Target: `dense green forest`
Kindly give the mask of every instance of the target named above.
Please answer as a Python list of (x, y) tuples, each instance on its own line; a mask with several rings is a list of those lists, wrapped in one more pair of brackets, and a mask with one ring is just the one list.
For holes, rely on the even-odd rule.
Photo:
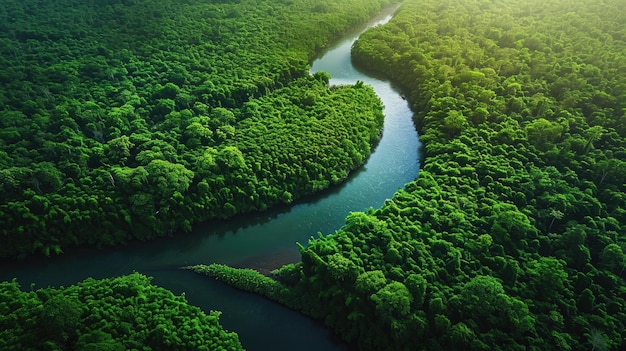
[(189, 305), (183, 296), (176, 296), (167, 290), (150, 284), (150, 279), (136, 272), (127, 276), (100, 280), (89, 279), (67, 288), (51, 288), (23, 291), (16, 282), (0, 282), (0, 350), (70, 350), (101, 351), (146, 350), (203, 350), (208, 351), (221, 350), (228, 351), (243, 350), (236, 334), (222, 329), (218, 322), (219, 312), (204, 313), (199, 308)]
[(386, 0), (315, 1), (307, 0), (258, 1), (138, 0), (76, 1), (3, 0), (0, 21), (0, 257), (61, 253), (64, 247), (83, 245), (110, 245), (134, 239), (142, 240), (191, 230), (192, 224), (212, 218), (225, 218), (291, 201), (342, 181), (353, 170), (363, 164), (383, 125), (382, 105), (369, 86), (329, 87), (327, 74), (308, 75), (308, 61), (335, 36), (380, 11)]
[(613, 350), (626, 348), (626, 16), (621, 0), (586, 1), (440, 0), (406, 0), (390, 23), (367, 31), (353, 46), (353, 60), (361, 67), (387, 76), (402, 86), (414, 110), (424, 152), (423, 168), (417, 178), (378, 209), (352, 213), (338, 232), (310, 240), (307, 247), (301, 246), (302, 261), (276, 270), (274, 280), (249, 270), (239, 270), (217, 265), (194, 267), (196, 271), (214, 276), (235, 286), (269, 296), (322, 320), (362, 350)]

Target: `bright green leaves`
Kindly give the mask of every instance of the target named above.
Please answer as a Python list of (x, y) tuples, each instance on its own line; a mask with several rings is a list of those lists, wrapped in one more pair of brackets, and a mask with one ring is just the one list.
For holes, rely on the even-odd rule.
[(359, 274), (359, 267), (353, 262), (349, 259), (338, 253), (328, 256), (327, 260), (327, 267), (330, 277), (336, 281), (350, 283), (354, 282)]
[(353, 233), (357, 236), (367, 234), (374, 232), (381, 232), (385, 230), (386, 224), (371, 214), (367, 214), (363, 212), (351, 212), (346, 218), (346, 225), (343, 230), (349, 231)]
[(462, 84), (473, 83), (479, 83), (486, 78), (485, 74), (479, 71), (473, 71), (467, 70), (469, 71), (464, 71), (457, 74), (452, 78), (452, 83), (457, 86)]
[(597, 141), (601, 138), (605, 131), (605, 128), (601, 126), (596, 125), (589, 128), (582, 133), (585, 137), (587, 141), (584, 149), (586, 153), (588, 151), (593, 147), (593, 143)]
[(145, 168), (148, 173), (147, 179), (154, 187), (153, 192), (164, 198), (167, 198), (171, 196), (176, 192), (183, 193), (188, 189), (194, 177), (194, 172), (187, 170), (182, 164), (176, 164), (163, 160), (152, 160)]
[(475, 276), (461, 288), (461, 293), (450, 300), (451, 307), (461, 315), (461, 319), (467, 324), (477, 323), (478, 330), (485, 332), (494, 328), (498, 328), (511, 333), (515, 333), (518, 337), (534, 330), (534, 321), (530, 313), (527, 305), (522, 301), (518, 299), (507, 295), (500, 281), (493, 277), (489, 276)]
[(233, 125), (236, 120), (234, 115), (232, 111), (228, 110), (229, 109), (218, 107), (220, 108), (214, 108), (211, 113), (211, 124), (214, 129), (220, 126), (229, 125)]
[(321, 71), (314, 74), (313, 73), (313, 77), (321, 82), (325, 85), (328, 85), (331, 78), (330, 74), (329, 73), (324, 71)]
[(198, 117), (197, 121), (192, 122), (185, 128), (184, 135), (186, 139), (186, 145), (191, 148), (195, 148), (207, 144), (212, 141), (213, 131), (207, 126), (203, 124)]
[(138, 146), (138, 150), (140, 150), (135, 159), (137, 163), (143, 166), (147, 166), (151, 161), (156, 160), (166, 160), (170, 162), (174, 162), (177, 158), (176, 151), (172, 145), (162, 140), (156, 140), (145, 141), (142, 145)]
[(180, 92), (182, 90), (176, 84), (169, 82), (162, 86), (157, 86), (156, 91), (157, 89), (156, 96), (157, 98), (161, 98), (174, 100)]
[(537, 229), (531, 224), (529, 218), (523, 213), (517, 210), (505, 210), (497, 215), (496, 220), (491, 229), (492, 231), (492, 236), (496, 242), (505, 243), (511, 240), (519, 240), (523, 238), (531, 238), (537, 233)]
[(139, 166), (135, 168), (125, 167), (115, 167), (111, 167), (111, 171), (112, 177), (114, 181), (115, 186), (119, 186), (126, 189), (127, 192), (132, 192), (144, 189), (147, 183), (148, 179), (148, 173), (144, 166)]
[(446, 116), (443, 120), (443, 128), (446, 133), (450, 136), (455, 136), (459, 135), (462, 131), (468, 124), (467, 118), (459, 111), (453, 110), (448, 112)]
[(216, 161), (224, 172), (235, 171), (233, 170), (243, 169), (247, 168), (245, 160), (242, 152), (235, 146), (226, 146), (219, 150), (215, 158)]
[(100, 280), (88, 279), (70, 287), (57, 289), (48, 288), (30, 292), (22, 292), (16, 283), (0, 282), (0, 346), (3, 350), (50, 349), (62, 349), (108, 351), (148, 348), (152, 349), (207, 350), (242, 350), (237, 335), (223, 330), (219, 324), (218, 313), (205, 314), (196, 307), (188, 305), (184, 297), (174, 295), (165, 289), (150, 285), (150, 279), (142, 275), (135, 273), (130, 275), (117, 278)]
[(195, 170), (199, 175), (206, 176), (210, 175), (215, 172), (219, 169), (216, 161), (216, 157), (219, 151), (211, 147), (206, 147), (203, 151), (201, 155), (196, 159)]
[(486, 309), (480, 312), (486, 315), (489, 314), (494, 307), (495, 309), (495, 302), (500, 294), (504, 294), (504, 289), (501, 283), (495, 278), (488, 276), (477, 276), (464, 285), (461, 295), (464, 304), (467, 305), (470, 310), (480, 304), (484, 304)]
[(399, 282), (394, 281), (386, 285), (370, 297), (374, 304), (378, 315), (385, 320), (390, 322), (395, 319), (408, 317), (411, 310), (412, 296), (406, 286)]
[[(623, 99), (623, 41), (609, 40), (615, 29), (625, 26), (612, 13), (619, 10), (620, 2), (611, 0), (602, 9), (580, 0), (567, 5), (528, 3), (521, 7), (508, 6), (509, 0), (490, 2), (460, 2), (442, 8), (436, 0), (406, 0), (389, 24), (368, 30), (353, 45), (353, 62), (383, 74), (402, 86), (414, 109), (426, 160), (418, 178), (377, 211), (350, 214), (343, 229), (324, 239), (337, 241), (337, 246), (327, 244), (365, 269), (351, 288), (307, 275), (305, 294), (327, 304), (327, 291), (342, 295), (338, 300), (351, 299), (350, 312), (328, 310), (335, 324), (344, 315), (379, 319), (393, 293), (371, 292), (375, 286), (403, 282), (413, 298), (409, 319), (387, 319), (382, 336), (379, 326), (364, 327), (362, 323), (337, 329), (344, 335), (358, 334), (359, 346), (365, 349), (413, 349), (417, 344), (429, 349), (562, 349), (591, 347), (592, 338), (605, 349), (624, 340), (624, 279), (624, 173), (622, 162), (626, 153), (624, 146)], [(375, 296), (375, 307), (353, 298), (353, 294)], [(319, 250), (319, 262), (337, 252)], [(587, 18), (602, 18), (602, 25), (583, 20)], [(600, 324), (603, 331), (591, 333)], [(604, 62), (596, 57), (613, 57)]]
[(369, 296), (375, 293), (386, 285), (386, 279), (384, 273), (380, 270), (375, 270), (373, 271), (367, 271), (360, 274), (357, 279), (355, 287), (358, 292), (364, 296)]
[(540, 150), (545, 151), (548, 149), (553, 147), (555, 143), (561, 138), (563, 129), (561, 125), (549, 121), (543, 118), (539, 118), (534, 120), (529, 124), (525, 128), (529, 141)]
[(280, 198), (282, 202), (289, 204), (290, 203), (293, 201), (293, 195), (288, 191), (284, 191)]
[(134, 145), (130, 140), (128, 136), (124, 135), (110, 140), (106, 145), (105, 150), (105, 154), (111, 163), (118, 164), (125, 164), (129, 156)]
[[(135, 2), (116, 2), (105, 8), (97, 8), (99, 24), (86, 26), (82, 21), (66, 21), (67, 0), (26, 13), (27, 3), (10, 0), (4, 4), (10, 13), (20, 13), (18, 21), (7, 23), (0, 56), (8, 59), (0, 73), (0, 140), (0, 188), (5, 196), (0, 204), (0, 234), (5, 239), (3, 253), (28, 254), (36, 243), (38, 250), (59, 250), (71, 243), (110, 244), (132, 237), (146, 238), (174, 231), (210, 218), (223, 218), (288, 202), (342, 181), (365, 160), (382, 129), (382, 105), (369, 86), (330, 88), (327, 72), (308, 76), (308, 63), (317, 50), (348, 27), (361, 23), (382, 6), (380, 0), (363, 0), (331, 5), (333, 11), (310, 13), (311, 5), (305, 1), (282, 3), (217, 3), (192, 1), (181, 6), (150, 0), (140, 6)], [(74, 17), (91, 18), (95, 9), (91, 3), (70, 6)], [(24, 40), (29, 40), (29, 50), (23, 51)], [(49, 23), (59, 24), (51, 33)], [(47, 199), (32, 198), (34, 193)], [(94, 229), (92, 223), (104, 223)]]

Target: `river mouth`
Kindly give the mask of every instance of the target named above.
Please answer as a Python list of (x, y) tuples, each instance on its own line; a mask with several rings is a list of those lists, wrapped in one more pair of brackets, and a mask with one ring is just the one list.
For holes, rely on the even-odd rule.
[(191, 233), (147, 242), (131, 242), (125, 246), (101, 249), (71, 249), (62, 256), (50, 258), (32, 258), (21, 261), (5, 261), (0, 264), (0, 280), (16, 279), (24, 288), (35, 282), (35, 287), (67, 286), (90, 277), (97, 279), (124, 275), (136, 271), (153, 277), (153, 283), (166, 288), (177, 294), (184, 292), (188, 301), (206, 311), (219, 310), (223, 312), (220, 321), (225, 329), (237, 332), (246, 350), (344, 350), (348, 347), (337, 340), (333, 333), (320, 323), (259, 296), (239, 291), (178, 267), (196, 264), (222, 263), (237, 267), (252, 267), (266, 273), (285, 263), (298, 261), (300, 256), (296, 242), (306, 245), (310, 237), (317, 237), (318, 233), (332, 234), (345, 223), (345, 218), (350, 212), (378, 208), (399, 189), (416, 178), (419, 171), (419, 143), (411, 110), (397, 89), (386, 81), (370, 77), (356, 70), (351, 64), (350, 49), (353, 41), (367, 28), (389, 20), (398, 5), (393, 5), (362, 27), (338, 40), (311, 63), (312, 72), (323, 70), (332, 74), (331, 84), (353, 84), (358, 80), (372, 86), (385, 105), (385, 122), (381, 138), (364, 166), (353, 172), (344, 182), (320, 193), (300, 199), (290, 206), (281, 206), (259, 213), (240, 215), (228, 221), (212, 221), (197, 225)]

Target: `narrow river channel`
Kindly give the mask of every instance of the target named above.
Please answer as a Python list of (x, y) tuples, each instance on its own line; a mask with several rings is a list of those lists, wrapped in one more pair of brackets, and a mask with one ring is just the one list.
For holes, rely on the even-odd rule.
[(223, 312), (220, 321), (226, 329), (237, 332), (244, 347), (249, 350), (342, 350), (346, 347), (332, 337), (332, 333), (317, 322), (258, 296), (241, 292), (191, 272), (177, 269), (186, 265), (217, 262), (237, 266), (268, 270), (300, 258), (295, 242), (305, 243), (319, 232), (326, 234), (334, 232), (343, 225), (345, 216), (351, 211), (363, 211), (370, 207), (377, 208), (407, 182), (416, 178), (419, 168), (418, 152), (419, 144), (410, 109), (399, 93), (387, 82), (366, 76), (353, 68), (350, 61), (350, 46), (366, 28), (386, 22), (391, 18), (394, 8), (389, 8), (357, 31), (350, 32), (312, 63), (312, 72), (323, 70), (332, 74), (331, 84), (352, 84), (359, 80), (373, 86), (385, 105), (385, 122), (382, 138), (365, 165), (342, 184), (320, 194), (303, 199), (288, 207), (277, 208), (261, 213), (240, 216), (228, 221), (209, 222), (198, 225), (191, 234), (142, 243), (132, 243), (122, 247), (99, 250), (91, 249), (73, 250), (61, 256), (48, 259), (38, 258), (15, 262), (1, 262), (0, 281), (15, 279), (26, 289), (32, 282), (38, 287), (71, 285), (88, 277), (101, 278), (119, 276), (135, 271), (154, 277), (153, 282), (178, 294), (185, 292), (188, 301), (206, 311), (219, 310)]

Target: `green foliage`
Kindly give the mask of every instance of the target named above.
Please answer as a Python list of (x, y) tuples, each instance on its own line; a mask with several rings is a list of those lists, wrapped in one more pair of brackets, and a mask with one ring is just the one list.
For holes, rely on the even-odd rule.
[(65, 342), (70, 338), (70, 336), (79, 325), (81, 313), (81, 309), (79, 301), (71, 297), (61, 296), (56, 296), (49, 299), (43, 303), (42, 310), (38, 320), (41, 328), (47, 335), (47, 337), (60, 343)]
[(30, 350), (59, 349), (108, 351), (135, 349), (218, 350), (243, 350), (236, 334), (223, 330), (218, 321), (219, 313), (214, 311), (207, 315), (198, 308), (188, 305), (184, 297), (174, 295), (168, 291), (150, 284), (150, 278), (136, 273), (123, 277), (99, 280), (89, 279), (66, 288), (48, 288), (27, 292), (22, 291), (16, 282), (0, 282), (0, 347), (4, 350)]
[(381, 270), (377, 270), (373, 271), (368, 271), (361, 274), (357, 278), (355, 287), (359, 293), (365, 296), (370, 296), (372, 295), (381, 289), (386, 285), (386, 280), (384, 274)]
[(604, 248), (600, 254), (600, 264), (603, 268), (613, 272), (614, 273), (619, 274), (623, 273), (626, 267), (626, 255), (623, 250), (619, 245), (613, 243), (608, 245)]
[(259, 294), (292, 307), (297, 307), (297, 298), (281, 283), (252, 269), (239, 269), (233, 268), (220, 264), (212, 264), (208, 265), (198, 265), (185, 268), (204, 275), (214, 278), (227, 284), (242, 290)]
[(426, 279), (419, 274), (412, 274), (408, 276), (405, 282), (407, 287), (411, 293), (415, 304), (420, 307), (423, 306), (426, 294), (427, 288), (427, 283)]
[(370, 297), (374, 303), (377, 312), (383, 320), (391, 320), (408, 316), (411, 308), (412, 297), (405, 285), (399, 282), (393, 282), (386, 285)]
[(95, 330), (88, 333), (81, 335), (76, 343), (75, 348), (76, 350), (85, 351), (91, 350), (98, 351), (120, 351), (125, 350), (122, 342), (114, 340), (111, 335), (107, 333), (100, 330)]
[(93, 2), (55, 0), (42, 5), (33, 0), (21, 1), (5, 0), (0, 18), (0, 102), (0, 190), (4, 193), (0, 202), (0, 257), (60, 253), (64, 247), (76, 245), (111, 245), (134, 239), (142, 240), (190, 229), (192, 223), (265, 209), (280, 203), (287, 203), (345, 180), (349, 173), (364, 163), (383, 126), (382, 104), (369, 87), (330, 87), (328, 74), (308, 75), (308, 61), (336, 35), (376, 14), (387, 0), (352, 0), (339, 3), (325, 0), (315, 5), (324, 11), (314, 11), (310, 1), (267, 2), (250, 0), (232, 2), (191, 0), (181, 4), (171, 0), (111, 1), (104, 5)]
[[(419, 177), (378, 210), (349, 214), (344, 227), (301, 248), (302, 262), (281, 272), (289, 287), (253, 271), (214, 266), (201, 270), (242, 288), (268, 296), (322, 320), (361, 349), (548, 350), (623, 349), (626, 338), (626, 303), (624, 295), (625, 199), (626, 68), (623, 5), (618, 1), (515, 1), (509, 0), (446, 2), (431, 0), (406, 0), (392, 21), (369, 31), (353, 45), (354, 63), (389, 77), (402, 87), (415, 112), (426, 159)], [(362, 163), (381, 132), (381, 103), (361, 81), (352, 87), (329, 87), (326, 74), (307, 76), (307, 61), (336, 34), (376, 12), (384, 1), (309, 2), (305, 1), (209, 3), (193, 0), (181, 4), (170, 1), (114, 2), (106, 6), (60, 0), (53, 2), (5, 1), (0, 18), (0, 102), (0, 190), (1, 256), (60, 253), (65, 246), (80, 244), (104, 245), (168, 234), (193, 222), (267, 208), (337, 184)], [(89, 280), (66, 296), (51, 289), (22, 293), (14, 282), (2, 284), (0, 349), (62, 349), (74, 341), (77, 348), (111, 349), (148, 347), (170, 349), (181, 342), (177, 331), (189, 327), (195, 330), (217, 323), (217, 315), (179, 319), (169, 312), (184, 310), (185, 304), (166, 294), (145, 292), (145, 284), (123, 280), (102, 292)], [(199, 337), (188, 349), (227, 348)], [(164, 319), (140, 310), (147, 305), (165, 313)]]
[(344, 281), (348, 283), (352, 283), (356, 280), (359, 273), (359, 267), (353, 262), (349, 259), (345, 257), (340, 254), (336, 253), (328, 257), (328, 261), (327, 265), (329, 272), (331, 278), (335, 281)]
[[(310, 241), (307, 248), (302, 247), (302, 273), (291, 289), (302, 299), (301, 311), (321, 319), (361, 350), (451, 349), (456, 350), (545, 350), (622, 349), (626, 341), (625, 258), (626, 220), (623, 160), (626, 156), (624, 120), (626, 48), (624, 16), (614, 16), (622, 9), (619, 1), (604, 1), (602, 6), (583, 1), (517, 2), (508, 0), (448, 2), (429, 0), (406, 0), (389, 23), (369, 30), (353, 45), (353, 61), (364, 68), (385, 75), (401, 85), (415, 112), (425, 157), (420, 175), (379, 209), (347, 215), (346, 225), (333, 234)], [(347, 271), (359, 272), (355, 280), (345, 279)]]

